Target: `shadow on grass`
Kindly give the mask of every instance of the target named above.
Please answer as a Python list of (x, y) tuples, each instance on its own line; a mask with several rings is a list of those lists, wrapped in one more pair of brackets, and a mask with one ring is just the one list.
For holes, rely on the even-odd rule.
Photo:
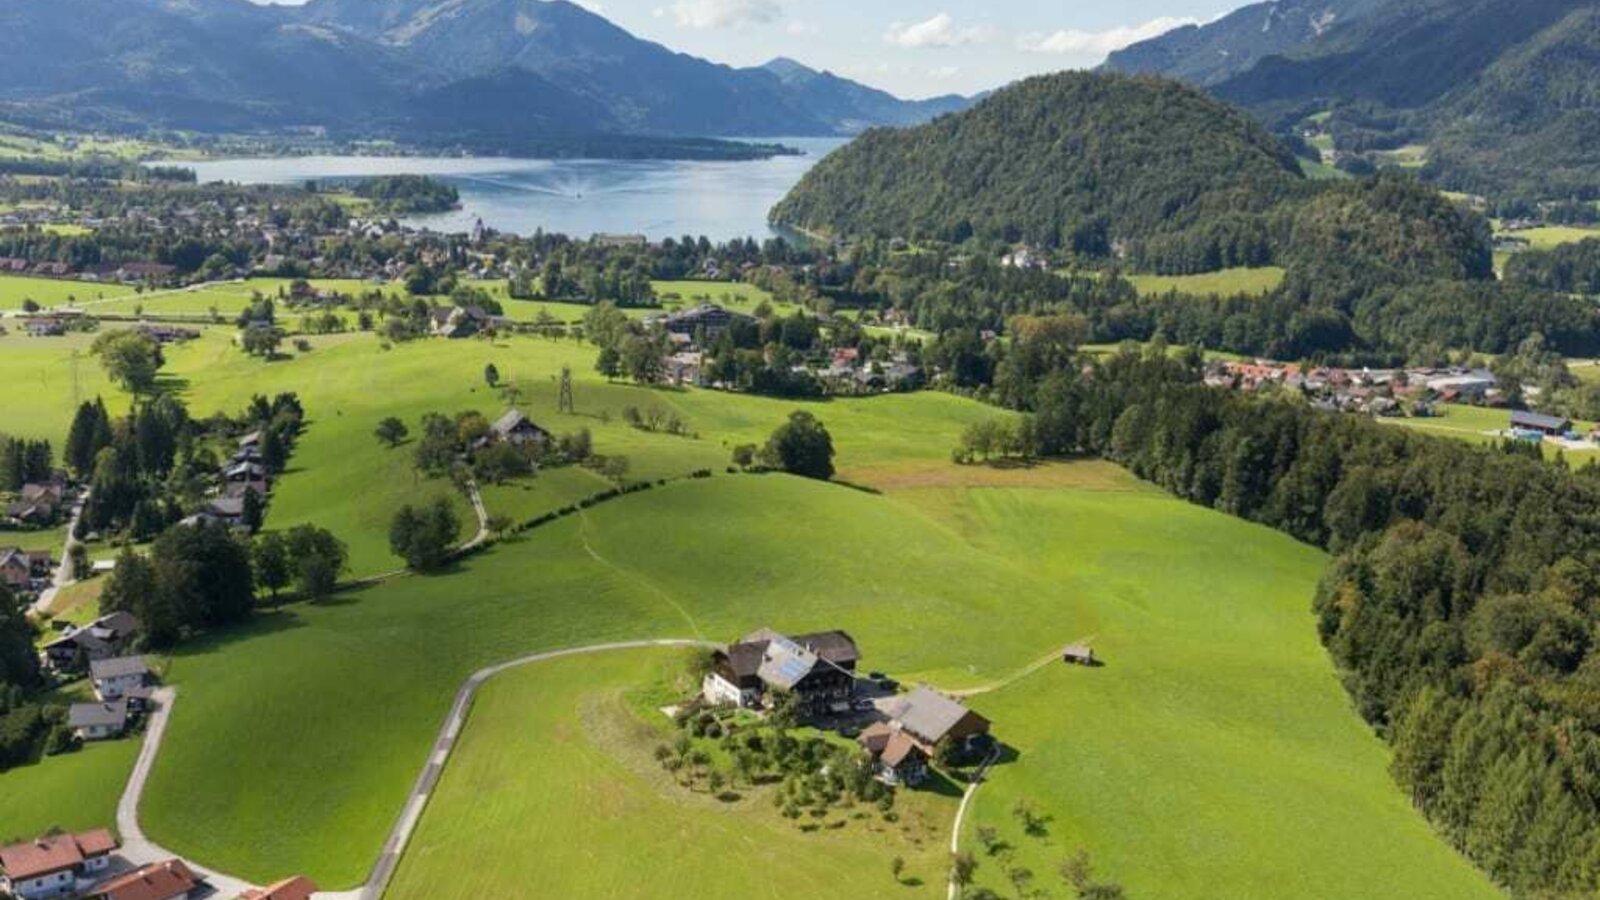
[(175, 658), (202, 656), (222, 651), (239, 642), (306, 627), (306, 622), (291, 608), (257, 611), (249, 621), (233, 626), (207, 632), (174, 649), (171, 654)]

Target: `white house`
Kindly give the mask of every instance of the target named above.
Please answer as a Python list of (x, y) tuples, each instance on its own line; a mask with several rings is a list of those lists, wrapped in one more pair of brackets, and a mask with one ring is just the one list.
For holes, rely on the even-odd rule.
[(122, 698), (130, 692), (143, 687), (148, 683), (150, 672), (145, 658), (141, 656), (131, 656), (94, 661), (90, 663), (90, 675), (96, 695), (101, 701), (114, 701)]
[(121, 736), (126, 727), (128, 716), (128, 703), (125, 699), (116, 701), (88, 704), (74, 704), (69, 707), (68, 725), (81, 740), (87, 741), (111, 739)]
[(0, 891), (24, 900), (39, 900), (77, 895), (82, 882), (92, 881), (107, 870), (118, 843), (106, 829), (98, 829), (77, 834), (57, 834), (0, 848)]

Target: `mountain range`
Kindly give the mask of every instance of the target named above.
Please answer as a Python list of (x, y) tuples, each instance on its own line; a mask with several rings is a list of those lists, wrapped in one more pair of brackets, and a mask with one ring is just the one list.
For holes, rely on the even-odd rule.
[(1112, 54), (1105, 67), (1114, 71), (1157, 74), (1184, 79), (1249, 110), (1280, 132), (1295, 130), (1311, 115), (1329, 113), (1328, 127), (1339, 149), (1359, 153), (1421, 143), (1429, 147), (1428, 176), (1447, 186), (1494, 195), (1596, 196), (1600, 178), (1600, 106), (1594, 73), (1600, 70), (1600, 22), (1593, 0), (1276, 0), (1247, 6), (1210, 24), (1180, 29)]
[(669, 137), (756, 137), (849, 135), (872, 126), (919, 123), (968, 104), (958, 96), (911, 102), (784, 58), (754, 69), (718, 65), (639, 39), (601, 16), (565, 0), (313, 0), (303, 6), (261, 6), (242, 0), (0, 0), (0, 117), (43, 126), (158, 128), (243, 132), (313, 129), (334, 135), (493, 144), (606, 134)]

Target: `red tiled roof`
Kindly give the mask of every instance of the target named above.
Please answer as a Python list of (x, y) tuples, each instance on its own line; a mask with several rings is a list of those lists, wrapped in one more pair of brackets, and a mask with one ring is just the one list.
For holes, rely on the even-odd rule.
[(63, 834), (43, 837), (35, 841), (0, 848), (0, 867), (12, 880), (24, 880), (76, 867), (89, 858), (106, 854), (117, 847), (116, 842), (106, 830), (99, 829), (79, 834)]
[(242, 894), (238, 900), (308, 900), (319, 889), (312, 881), (304, 876), (295, 876), (269, 886), (264, 889), (252, 889)]
[(172, 859), (163, 862), (147, 865), (99, 885), (91, 896), (95, 900), (166, 900), (186, 894), (198, 887), (200, 880), (182, 860)]

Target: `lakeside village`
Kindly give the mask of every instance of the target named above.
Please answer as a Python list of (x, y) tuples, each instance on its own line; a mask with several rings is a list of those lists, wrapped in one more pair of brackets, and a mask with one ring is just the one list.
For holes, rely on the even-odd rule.
[[(1593, 450), (1600, 441), (1600, 426), (1581, 432), (1571, 418), (1516, 408), (1498, 376), (1488, 369), (1471, 367), (1388, 369), (1354, 369), (1306, 366), (1264, 360), (1244, 361), (1217, 360), (1207, 364), (1205, 382), (1211, 386), (1251, 393), (1290, 391), (1305, 397), (1314, 407), (1331, 412), (1362, 414), (1384, 419), (1434, 419), (1448, 416), (1451, 406), (1472, 406), (1506, 411), (1505, 428), (1485, 432), (1486, 436), (1506, 438), (1536, 443), (1548, 442), (1562, 449)], [(1540, 391), (1535, 386), (1518, 387), (1528, 401), (1537, 401)]]

